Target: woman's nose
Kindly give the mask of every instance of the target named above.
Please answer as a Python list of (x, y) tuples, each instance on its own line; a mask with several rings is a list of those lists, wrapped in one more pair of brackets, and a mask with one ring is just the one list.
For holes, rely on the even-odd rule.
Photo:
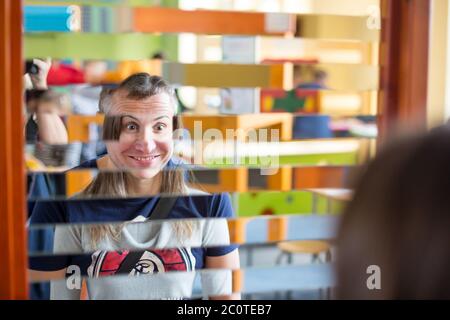
[(140, 132), (138, 139), (136, 141), (135, 146), (138, 151), (144, 152), (148, 152), (154, 149), (155, 149), (156, 145), (154, 138), (153, 133), (151, 129), (145, 129)]

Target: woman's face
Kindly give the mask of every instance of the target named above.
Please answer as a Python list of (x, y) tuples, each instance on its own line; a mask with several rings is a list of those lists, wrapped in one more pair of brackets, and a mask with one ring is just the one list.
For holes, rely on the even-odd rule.
[(121, 128), (120, 137), (118, 141), (106, 143), (108, 154), (114, 165), (118, 168), (131, 170), (130, 173), (135, 177), (141, 179), (150, 179), (157, 175), (169, 160), (173, 152), (173, 118), (174, 114), (173, 101), (169, 95), (165, 93), (161, 93), (142, 100), (134, 100), (126, 98), (127, 93), (118, 91), (113, 95), (112, 104), (107, 116), (121, 116)]

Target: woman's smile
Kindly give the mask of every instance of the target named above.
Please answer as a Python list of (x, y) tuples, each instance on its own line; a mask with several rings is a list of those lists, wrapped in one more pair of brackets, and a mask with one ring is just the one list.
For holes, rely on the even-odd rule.
[(129, 158), (132, 159), (132, 163), (134, 163), (139, 167), (150, 167), (154, 165), (159, 160), (160, 154), (156, 154), (158, 155), (128, 155)]

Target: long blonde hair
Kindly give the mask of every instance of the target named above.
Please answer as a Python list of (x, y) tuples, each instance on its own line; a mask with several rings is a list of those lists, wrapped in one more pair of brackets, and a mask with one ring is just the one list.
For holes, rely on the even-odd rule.
[[(103, 90), (100, 98), (99, 107), (100, 111), (108, 115), (112, 96), (117, 90), (126, 91), (128, 99), (141, 100), (160, 93), (166, 93), (175, 101), (175, 95), (171, 86), (159, 76), (151, 76), (146, 73), (139, 73), (129, 77), (121, 83), (117, 89), (112, 89)], [(129, 196), (130, 184), (130, 177), (128, 172), (107, 172), (103, 171), (98, 173), (91, 183), (84, 189), (80, 195), (85, 197), (102, 196), (112, 196), (120, 198), (124, 198)], [(161, 182), (160, 193), (171, 195), (175, 194), (180, 195), (187, 195), (187, 188), (185, 181), (185, 175), (187, 173), (183, 170), (161, 170)], [(91, 244), (94, 248), (103, 238), (110, 238), (114, 240), (119, 240), (122, 232), (123, 226), (127, 223), (123, 223), (119, 225), (98, 225), (90, 227), (90, 232)], [(103, 128), (103, 140), (118, 140), (121, 133), (121, 117), (117, 117), (105, 116)], [(189, 221), (174, 221), (171, 225), (179, 239), (187, 238), (191, 236), (193, 231), (193, 224)], [(180, 116), (174, 116), (173, 121), (173, 130), (180, 129), (182, 126)]]

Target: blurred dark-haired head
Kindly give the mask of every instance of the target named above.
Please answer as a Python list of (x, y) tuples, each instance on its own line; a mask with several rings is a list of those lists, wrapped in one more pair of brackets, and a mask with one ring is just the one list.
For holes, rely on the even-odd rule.
[[(337, 264), (338, 286), (338, 298), (343, 299), (450, 299), (450, 127), (437, 128), (426, 135), (407, 138), (391, 144), (379, 152), (376, 158), (368, 164), (356, 186), (354, 196), (343, 214), (338, 236), (338, 259)], [(373, 288), (370, 283), (374, 274), (372, 265), (379, 269), (380, 288)]]

